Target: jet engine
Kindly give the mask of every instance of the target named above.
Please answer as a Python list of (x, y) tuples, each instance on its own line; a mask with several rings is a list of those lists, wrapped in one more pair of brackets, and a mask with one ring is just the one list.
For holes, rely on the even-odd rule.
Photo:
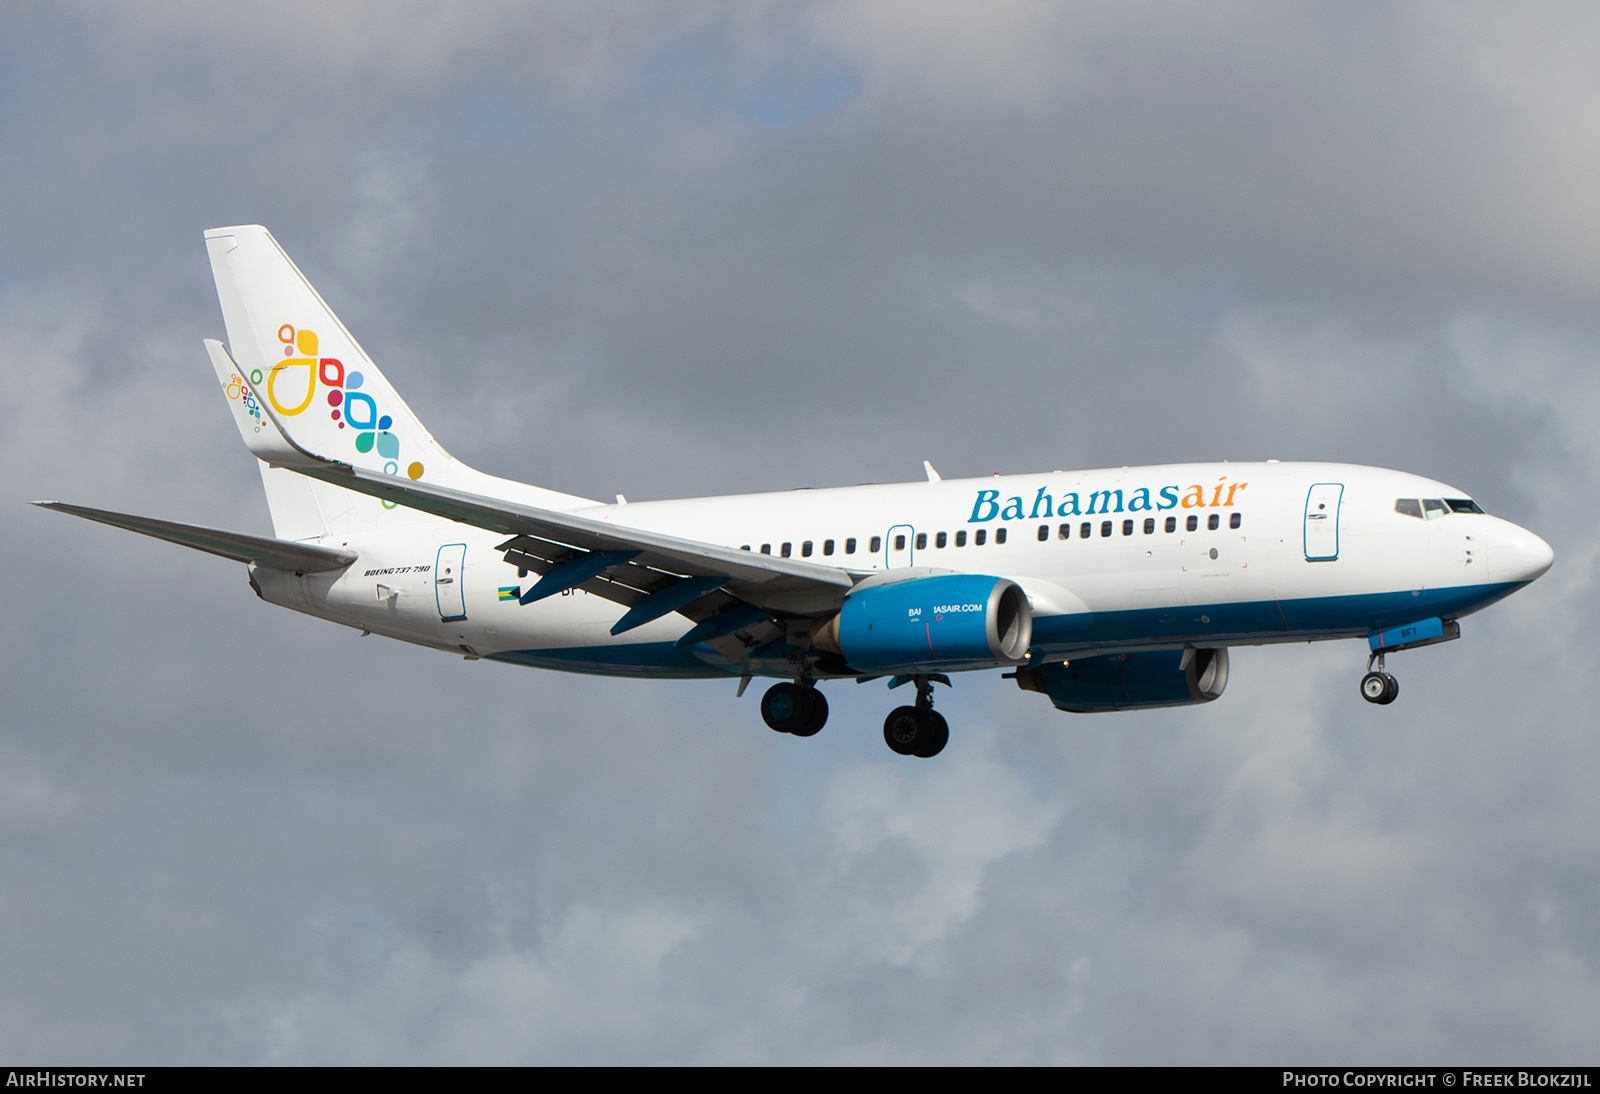
[(824, 651), (842, 656), (853, 671), (911, 673), (937, 672), (1020, 664), (1026, 660), (1032, 633), (1032, 611), (1025, 593), (1014, 581), (992, 576), (951, 574), (857, 588), (846, 597), (840, 611), (812, 630), (813, 645)]
[(1227, 683), (1229, 661), (1227, 648), (1109, 654), (1044, 665), (1035, 669), (1017, 671), (1017, 686), (1046, 694), (1059, 710), (1083, 713), (1145, 709), (1198, 704), (1211, 701), (1221, 695)]

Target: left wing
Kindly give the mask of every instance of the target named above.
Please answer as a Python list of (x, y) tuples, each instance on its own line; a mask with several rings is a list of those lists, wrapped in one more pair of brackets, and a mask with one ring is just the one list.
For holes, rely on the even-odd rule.
[(648, 595), (663, 594), (680, 583), (698, 579), (709, 597), (714, 589), (779, 614), (815, 614), (836, 608), (856, 582), (850, 571), (800, 560), (767, 555), (615, 524), (608, 521), (481, 496), (442, 485), (422, 483), (314, 457), (315, 463), (296, 463), (292, 469), (322, 481), (465, 524), (511, 536), (501, 547), (510, 561), (553, 578), (541, 596), (577, 586), (631, 606)]

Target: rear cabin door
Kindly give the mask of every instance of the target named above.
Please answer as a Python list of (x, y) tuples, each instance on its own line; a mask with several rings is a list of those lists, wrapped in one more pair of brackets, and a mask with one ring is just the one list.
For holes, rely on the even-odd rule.
[(1336, 561), (1339, 553), (1339, 512), (1343, 489), (1343, 484), (1319, 483), (1311, 486), (1308, 492), (1304, 521), (1304, 553), (1307, 561)]
[(439, 549), (434, 574), (436, 598), (442, 622), (466, 619), (463, 576), (466, 544), (446, 544)]
[(885, 540), (885, 569), (897, 569), (913, 566), (914, 548), (914, 529), (908, 525), (895, 525), (888, 530)]

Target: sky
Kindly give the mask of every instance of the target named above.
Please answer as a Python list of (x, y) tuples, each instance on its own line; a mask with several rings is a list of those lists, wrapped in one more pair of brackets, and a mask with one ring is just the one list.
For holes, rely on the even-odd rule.
[[(1183, 2), (346, 3), (18, 2), (0, 9), (0, 559), (0, 1058), (44, 1064), (613, 1063), (1594, 1064), (1600, 1015), (1600, 746), (1595, 729), (1600, 522), (1600, 10), (1585, 4)], [(1222, 699), (1173, 711), (1068, 716), (989, 671), (939, 694), (952, 742), (935, 761), (896, 758), (882, 746), (883, 684), (829, 683), (830, 725), (810, 740), (773, 735), (732, 682), (609, 681), (457, 659), (288, 613), (255, 598), (239, 565), (27, 506), (44, 498), (270, 535), (264, 498), (200, 344), (223, 333), (201, 232), (241, 222), (267, 225), (446, 448), (480, 470), (591, 497), (637, 500), (917, 479), (927, 458), (947, 477), (1204, 460), (1337, 460), (1439, 478), (1552, 543), (1556, 566), (1534, 586), (1464, 622), (1462, 640), (1391, 658), (1403, 694), (1388, 708), (1361, 701), (1362, 643), (1236, 649)]]

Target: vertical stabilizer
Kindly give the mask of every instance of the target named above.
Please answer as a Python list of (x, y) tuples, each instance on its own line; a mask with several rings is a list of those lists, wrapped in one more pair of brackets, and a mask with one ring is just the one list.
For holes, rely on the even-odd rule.
[[(297, 444), (321, 456), (371, 470), (447, 484), (451, 460), (264, 227), (242, 226), (206, 231), (206, 242), (226, 326), (231, 357), (259, 399), (265, 402), (292, 433)], [(270, 440), (252, 433), (264, 450), (256, 454), (271, 463), (295, 466), (297, 456), (274, 430)]]
[(300, 539), (350, 532), (371, 521), (428, 519), (412, 512), (393, 514), (391, 504), (294, 474), (294, 469), (333, 460), (371, 471), (562, 510), (597, 504), (589, 500), (482, 474), (456, 461), (436, 441), (267, 230), (259, 225), (208, 229), (205, 239), (228, 336), (228, 346), (211, 339), (204, 343), (246, 445), (263, 463), (262, 473), (276, 533), (283, 538)]

